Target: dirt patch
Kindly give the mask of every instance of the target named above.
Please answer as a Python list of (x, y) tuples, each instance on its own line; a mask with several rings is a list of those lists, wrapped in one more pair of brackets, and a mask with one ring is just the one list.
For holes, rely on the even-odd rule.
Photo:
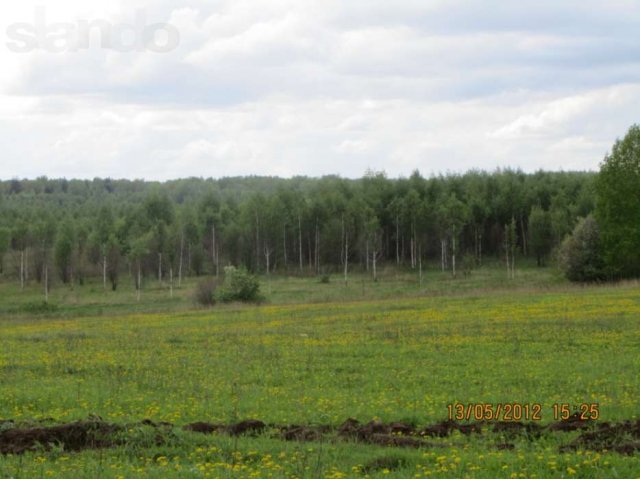
[[(375, 420), (366, 423), (350, 418), (337, 427), (326, 425), (288, 425), (266, 424), (260, 420), (250, 419), (230, 424), (217, 424), (205, 422), (195, 422), (183, 426), (182, 430), (205, 434), (217, 434), (233, 436), (254, 435), (266, 433), (283, 440), (303, 442), (340, 441), (353, 441), (386, 447), (427, 448), (447, 447), (448, 443), (428, 443), (424, 437), (446, 438), (457, 431), (465, 435), (476, 434), (495, 434), (495, 448), (501, 450), (511, 450), (515, 449), (514, 438), (518, 436), (529, 441), (534, 441), (541, 436), (561, 432), (580, 431), (574, 440), (560, 448), (561, 452), (583, 450), (616, 452), (627, 455), (640, 454), (640, 420), (626, 421), (617, 423), (586, 421), (575, 416), (570, 419), (545, 426), (535, 423), (509, 422), (485, 422), (462, 424), (448, 420), (429, 425), (420, 429), (411, 424), (400, 422), (385, 423)], [(0, 454), (18, 454), (57, 446), (67, 451), (113, 447), (124, 443), (126, 439), (123, 434), (133, 426), (142, 426), (155, 429), (157, 446), (166, 442), (167, 438), (176, 438), (174, 432), (176, 426), (167, 422), (157, 422), (147, 419), (140, 422), (121, 425), (107, 423), (97, 416), (81, 421), (51, 426), (36, 423), (18, 424), (11, 420), (0, 421)]]
[(226, 430), (227, 433), (232, 436), (248, 435), (252, 435), (261, 433), (266, 428), (266, 424), (259, 420), (255, 420), (251, 419), (251, 420), (242, 421), (236, 424), (229, 425)]
[(640, 451), (640, 420), (635, 421), (627, 421), (616, 424), (611, 424), (607, 422), (598, 425), (594, 430), (583, 433), (567, 445), (561, 447), (561, 452), (581, 450), (604, 451), (613, 451), (627, 455), (632, 455)]
[(495, 433), (501, 433), (507, 436), (512, 437), (518, 435), (525, 435), (530, 438), (539, 438), (545, 430), (545, 427), (537, 423), (509, 422), (500, 421), (492, 424), (492, 431)]
[(189, 424), (182, 427), (184, 431), (190, 431), (204, 434), (223, 433), (225, 429), (224, 425), (213, 424), (205, 422), (196, 422)]
[(280, 438), (287, 441), (299, 441), (303, 442), (320, 441), (324, 438), (324, 435), (331, 432), (332, 428), (329, 426), (318, 426), (316, 427), (312, 426), (290, 425), (291, 426), (281, 427)]
[(259, 420), (254, 420), (252, 419), (239, 422), (239, 423), (227, 425), (216, 424), (212, 424), (204, 422), (197, 422), (186, 425), (182, 429), (189, 431), (206, 434), (211, 434), (216, 433), (227, 434), (231, 436), (252, 435), (259, 434), (266, 428), (266, 424)]
[(594, 421), (589, 419), (583, 419), (581, 413), (576, 412), (567, 419), (551, 424), (546, 428), (550, 431), (565, 431), (563, 432), (582, 430), (587, 429), (591, 426), (594, 425)]
[(20, 454), (40, 448), (48, 449), (54, 446), (59, 446), (68, 451), (75, 451), (115, 446), (117, 442), (115, 438), (115, 434), (122, 431), (123, 427), (98, 420), (88, 420), (49, 427), (19, 428), (10, 428), (0, 432), (0, 454)]
[(352, 438), (365, 440), (376, 434), (391, 435), (402, 435), (409, 436), (415, 434), (415, 428), (411, 425), (400, 422), (384, 423), (373, 420), (366, 424), (361, 424), (355, 419), (349, 418), (338, 427), (338, 435), (344, 438)]

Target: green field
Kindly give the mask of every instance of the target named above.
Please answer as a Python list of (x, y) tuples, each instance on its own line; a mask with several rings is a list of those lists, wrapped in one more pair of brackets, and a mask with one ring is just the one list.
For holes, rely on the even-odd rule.
[[(552, 404), (599, 403), (600, 421), (618, 422), (638, 419), (640, 391), (640, 297), (637, 284), (577, 288), (563, 282), (550, 270), (525, 269), (509, 284), (498, 270), (485, 269), (457, 279), (432, 271), (419, 286), (414, 275), (387, 272), (377, 284), (357, 275), (345, 286), (337, 275), (327, 285), (314, 278), (263, 278), (263, 288), (268, 300), (264, 305), (228, 305), (206, 310), (194, 308), (190, 295), (195, 283), (189, 281), (169, 299), (166, 285), (148, 285), (139, 304), (132, 291), (103, 292), (100, 285), (53, 289), (50, 309), (43, 309), (36, 285), (22, 292), (13, 283), (0, 284), (0, 420), (0, 431), (24, 424), (53, 424), (98, 416), (106, 421), (128, 426), (125, 442), (113, 448), (68, 452), (59, 447), (0, 457), (0, 477), (354, 477), (630, 477), (640, 472), (640, 456), (587, 450), (561, 454), (558, 448), (574, 439), (580, 432), (545, 434), (536, 439), (494, 433), (466, 436), (457, 432), (445, 438), (429, 439), (429, 448), (384, 447), (333, 438), (314, 442), (283, 441), (272, 427), (256, 438), (183, 432), (180, 426), (197, 421), (229, 424), (244, 419), (259, 419), (268, 424), (339, 425), (346, 419), (396, 421), (422, 426), (446, 419), (448, 403), (540, 403), (542, 424), (554, 423)], [(161, 430), (135, 423), (143, 419), (174, 424)], [(495, 448), (508, 441), (510, 449)]]

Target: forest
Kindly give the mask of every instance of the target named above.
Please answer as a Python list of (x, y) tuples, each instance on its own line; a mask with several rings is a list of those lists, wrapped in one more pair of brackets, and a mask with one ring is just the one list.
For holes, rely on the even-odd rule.
[(490, 262), (502, 261), (510, 272), (520, 259), (528, 259), (540, 266), (553, 262), (554, 252), (581, 217), (586, 217), (595, 209), (595, 172), (538, 172), (530, 174), (508, 169), (493, 172), (473, 171), (460, 175), (422, 177), (417, 170), (408, 178), (389, 179), (384, 172), (370, 172), (355, 180), (332, 176), (309, 178), (244, 177), (216, 179), (191, 178), (165, 182), (108, 179), (77, 180), (38, 178), (34, 180), (14, 179), (0, 182), (0, 269), (2, 276), (25, 284), (32, 279), (50, 286), (53, 281), (82, 284), (88, 277), (100, 278), (106, 288), (114, 289), (127, 277), (138, 290), (145, 276), (178, 283), (186, 276), (219, 275), (226, 265), (242, 266), (254, 273), (297, 275), (341, 274), (347, 281), (349, 271), (369, 271), (375, 281), (379, 265), (392, 264), (405, 269), (435, 268), (450, 271), (453, 276)]

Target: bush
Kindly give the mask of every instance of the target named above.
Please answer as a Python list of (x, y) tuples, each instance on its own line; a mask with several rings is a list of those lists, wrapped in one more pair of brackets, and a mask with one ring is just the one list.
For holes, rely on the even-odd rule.
[(565, 275), (569, 280), (584, 282), (601, 280), (605, 278), (604, 267), (602, 256), (600, 238), (598, 225), (592, 215), (580, 220), (576, 226), (572, 234), (565, 239), (560, 247), (559, 256), (559, 264)]
[(199, 304), (203, 306), (213, 306), (216, 302), (216, 297), (217, 283), (214, 279), (210, 279), (198, 283), (194, 296), (195, 301)]
[(225, 267), (225, 276), (223, 286), (218, 290), (217, 299), (222, 302), (231, 302), (235, 301), (246, 302), (256, 302), (262, 300), (259, 291), (259, 282), (256, 277), (248, 273), (245, 268), (238, 268), (231, 266)]
[(330, 276), (328, 275), (323, 275), (320, 280), (320, 283), (325, 284), (329, 284), (330, 282)]

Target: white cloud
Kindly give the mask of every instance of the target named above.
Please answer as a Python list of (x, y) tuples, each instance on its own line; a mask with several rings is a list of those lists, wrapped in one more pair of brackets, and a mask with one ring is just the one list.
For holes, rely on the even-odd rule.
[[(637, 118), (636, 106), (640, 99), (640, 47), (636, 39), (640, 18), (636, 2), (616, 0), (609, 3), (532, 1), (515, 4), (491, 1), (353, 0), (294, 1), (290, 0), (134, 0), (114, 2), (65, 0), (46, 10), (51, 21), (104, 20), (128, 23), (141, 8), (150, 22), (169, 22), (180, 31), (180, 47), (166, 54), (143, 51), (124, 53), (97, 48), (82, 52), (17, 54), (2, 45), (0, 57), (5, 74), (0, 81), (0, 140), (2, 177), (22, 176), (141, 177), (165, 179), (181, 176), (216, 176), (241, 174), (312, 175), (335, 173), (355, 177), (370, 168), (404, 176), (417, 168), (425, 173), (511, 166), (525, 169), (596, 168), (606, 150)], [(15, 7), (0, 5), (3, 31), (9, 23), (30, 20), (36, 3), (27, 1)]]

